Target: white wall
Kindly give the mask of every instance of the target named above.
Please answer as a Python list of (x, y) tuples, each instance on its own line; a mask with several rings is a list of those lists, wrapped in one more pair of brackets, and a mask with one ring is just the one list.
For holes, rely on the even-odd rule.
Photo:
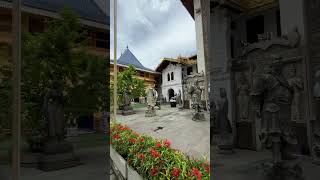
[[(175, 94), (176, 93), (177, 93), (177, 95), (180, 89), (182, 94), (182, 68), (180, 64), (175, 65), (171, 64), (169, 64), (162, 72), (162, 94), (164, 98), (166, 98), (167, 102), (169, 99), (168, 89), (173, 89)], [(172, 71), (174, 74), (174, 80), (171, 80), (171, 75)], [(168, 72), (170, 75), (170, 81), (168, 81), (167, 76)]]

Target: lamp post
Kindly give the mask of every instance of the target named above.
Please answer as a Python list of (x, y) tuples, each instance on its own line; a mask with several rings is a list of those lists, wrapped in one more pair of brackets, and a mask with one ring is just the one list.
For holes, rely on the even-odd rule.
[(118, 71), (117, 66), (117, 0), (114, 0), (114, 91), (113, 96), (114, 94), (113, 101), (114, 101), (113, 106), (114, 104), (113, 109), (114, 115), (113, 119), (115, 120), (116, 119), (117, 109), (117, 69)]
[(13, 44), (12, 48), (13, 58), (13, 66), (12, 85), (13, 89), (12, 110), (12, 138), (13, 142), (12, 155), (12, 180), (19, 180), (20, 176), (20, 151), (21, 121), (21, 107), (20, 92), (21, 70), (21, 0), (13, 0), (12, 17), (12, 24)]

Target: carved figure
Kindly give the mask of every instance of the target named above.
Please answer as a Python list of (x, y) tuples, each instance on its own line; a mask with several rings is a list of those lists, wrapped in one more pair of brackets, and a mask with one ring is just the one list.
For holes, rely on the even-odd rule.
[(284, 160), (290, 160), (296, 158), (293, 154), (294, 148), (297, 143), (297, 140), (293, 130), (292, 130), (290, 122), (290, 112), (293, 94), (293, 90), (288, 82), (282, 75), (282, 64), (278, 59), (272, 62), (274, 63), (268, 65), (267, 71), (258, 75), (254, 79), (253, 88), (251, 94), (253, 98), (255, 111), (258, 117), (261, 117), (261, 125), (260, 138), (262, 143), (268, 148), (272, 148), (273, 160), (274, 166)]
[(291, 113), (291, 120), (294, 121), (299, 121), (300, 119), (300, 113), (299, 106), (301, 102), (300, 101), (300, 96), (301, 92), (303, 89), (303, 83), (301, 78), (297, 77), (296, 70), (297, 69), (293, 66), (292, 66), (287, 70), (289, 70), (288, 73), (289, 78), (288, 80), (289, 84), (293, 90), (293, 97)]
[(217, 102), (217, 120), (219, 132), (220, 135), (225, 134), (232, 133), (232, 129), (231, 124), (228, 117), (228, 100), (226, 91), (224, 88), (220, 88), (220, 97)]
[(248, 82), (245, 74), (243, 73), (241, 73), (239, 79), (239, 83), (240, 83), (237, 89), (238, 97), (238, 104), (239, 114), (240, 120), (246, 120), (248, 119), (249, 109), (249, 102), (250, 96), (249, 98), (250, 90), (250, 86)]
[(48, 123), (48, 131), (49, 139), (52, 140), (62, 141), (64, 138), (64, 122), (63, 103), (64, 99), (60, 83), (57, 79), (52, 82), (52, 86), (45, 98), (46, 111)]
[(198, 80), (195, 80), (194, 84), (190, 87), (189, 94), (191, 95), (192, 99), (192, 108), (195, 109), (196, 114), (197, 112), (201, 112), (201, 98), (202, 90), (199, 85), (198, 82)]
[(156, 107), (156, 103), (158, 96), (158, 94), (156, 90), (152, 88), (149, 88), (147, 95), (147, 100), (148, 110), (154, 110), (155, 105)]
[(315, 76), (315, 82), (313, 90), (314, 97), (316, 98), (320, 98), (320, 69), (316, 71)]

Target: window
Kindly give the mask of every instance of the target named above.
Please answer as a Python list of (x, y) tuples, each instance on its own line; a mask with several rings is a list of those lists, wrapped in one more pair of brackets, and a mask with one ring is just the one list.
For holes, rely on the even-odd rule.
[(187, 75), (191, 75), (193, 71), (192, 67), (187, 67)]
[(231, 53), (231, 58), (234, 58), (234, 38), (232, 35), (230, 39)]
[(108, 49), (109, 47), (109, 40), (110, 38), (108, 33), (102, 32), (96, 32), (95, 35), (96, 47), (101, 48), (103, 48)]
[(10, 32), (12, 27), (12, 19), (10, 14), (0, 14), (0, 32)]
[(280, 38), (281, 34), (281, 22), (280, 15), (280, 11), (278, 11), (280, 10), (276, 11), (277, 23), (277, 34)]
[(143, 77), (145, 77), (145, 73), (144, 72), (140, 72), (140, 76)]
[(44, 20), (42, 18), (36, 17), (30, 17), (29, 20), (29, 32), (34, 34), (38, 33), (42, 33), (44, 30)]
[(167, 77), (168, 81), (170, 81), (170, 76), (168, 72)]
[(264, 16), (260, 15), (262, 16), (257, 16), (252, 18), (248, 20), (247, 20), (246, 24), (247, 32), (247, 42), (250, 43), (254, 43), (258, 41), (258, 34), (263, 34), (264, 32)]
[(174, 80), (174, 74), (175, 73), (171, 72), (171, 80)]

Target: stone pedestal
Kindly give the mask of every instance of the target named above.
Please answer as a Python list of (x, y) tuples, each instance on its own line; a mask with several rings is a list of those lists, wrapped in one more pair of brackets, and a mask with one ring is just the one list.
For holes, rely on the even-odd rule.
[(41, 155), (41, 153), (24, 152), (23, 151), (21, 158), (21, 165), (22, 167), (31, 168), (36, 168), (38, 167)]
[(81, 164), (79, 160), (75, 155), (74, 153), (72, 144), (63, 141), (61, 142), (50, 142), (46, 144), (43, 150), (43, 152), (39, 158), (39, 169), (43, 170), (44, 171), (50, 171), (68, 168), (76, 166)]
[(134, 112), (132, 107), (130, 106), (125, 106), (121, 107), (118, 111), (117, 110), (118, 114), (125, 116), (135, 114), (135, 112)]
[(221, 154), (230, 154), (234, 153), (233, 137), (231, 133), (227, 133), (227, 134), (218, 135), (218, 140), (219, 138), (218, 145), (218, 153)]
[(301, 163), (299, 159), (291, 161), (284, 161), (280, 163), (276, 164), (270, 163), (264, 163), (263, 166), (263, 171), (265, 179), (266, 180), (304, 180), (303, 175), (302, 177), (303, 173), (300, 163)]
[(146, 110), (145, 113), (145, 117), (152, 117), (156, 116), (156, 110)]
[(223, 154), (232, 154), (236, 152), (233, 150), (233, 145), (218, 145), (218, 152), (216, 153)]
[(197, 121), (205, 121), (205, 117), (203, 112), (197, 112), (196, 114), (195, 112), (192, 118), (192, 120)]

